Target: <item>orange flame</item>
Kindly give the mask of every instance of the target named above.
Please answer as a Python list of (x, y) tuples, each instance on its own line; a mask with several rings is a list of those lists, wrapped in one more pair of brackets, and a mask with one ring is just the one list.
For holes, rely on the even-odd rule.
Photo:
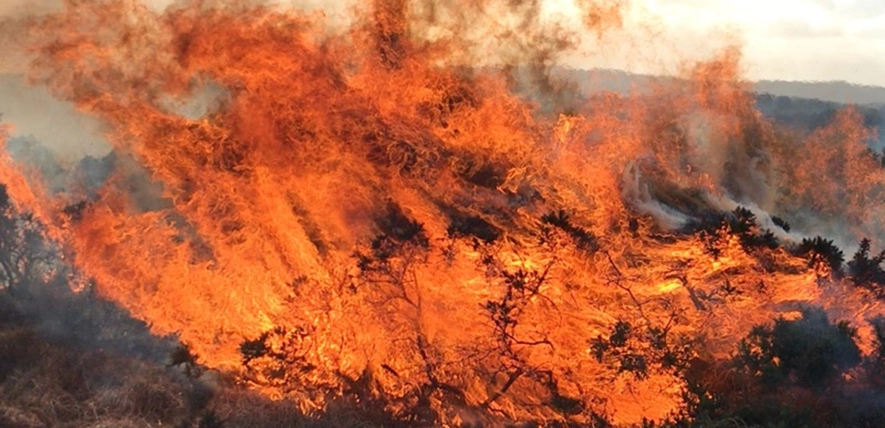
[[(861, 338), (872, 337), (865, 319), (882, 311), (862, 293), (839, 282), (823, 289), (803, 261), (782, 249), (746, 252), (737, 238), (722, 232), (718, 256), (711, 255), (703, 238), (669, 233), (693, 212), (749, 204), (760, 211), (791, 213), (810, 207), (823, 218), (846, 214), (853, 236), (876, 233), (872, 208), (880, 205), (880, 181), (885, 174), (861, 153), (866, 134), (856, 113), (848, 111), (796, 147), (756, 110), (735, 50), (692, 68), (679, 83), (662, 83), (646, 94), (597, 93), (576, 111), (542, 114), (539, 106), (511, 92), (510, 77), (498, 68), (466, 68), (481, 43), (497, 48), (504, 64), (541, 64), (572, 43), (571, 36), (543, 32), (531, 18), (536, 2), (450, 1), (432, 11), (401, 0), (377, 1), (350, 29), (328, 34), (319, 16), (267, 8), (186, 1), (159, 15), (130, 0), (67, 1), (65, 11), (31, 22), (36, 59), (31, 65), (32, 79), (105, 121), (120, 159), (117, 172), (76, 220), (62, 212), (68, 200), (52, 197), (23, 179), (5, 155), (1, 178), (17, 202), (40, 212), (79, 269), (94, 278), (101, 293), (150, 323), (157, 334), (177, 333), (210, 367), (238, 372), (268, 395), (295, 398), (307, 408), (323, 406), (322, 393), (369, 374), (379, 395), (403, 399), (427, 384), (440, 389), (432, 405), (448, 425), (476, 417), (469, 409), (490, 409), (515, 420), (590, 420), (591, 412), (607, 413), (623, 424), (662, 418), (679, 408), (681, 382), (667, 367), (651, 364), (646, 378), (633, 377), (594, 357), (592, 339), (609, 333), (618, 321), (702, 344), (703, 356), (726, 358), (750, 328), (809, 302), (861, 326)], [(259, 371), (277, 363), (257, 358), (251, 371), (243, 368), (242, 344), (276, 328), (267, 345), (301, 367), (297, 385)], [(584, 1), (586, 26), (602, 35), (623, 20), (620, 3)], [(212, 94), (205, 116), (187, 117), (173, 106), (203, 90)], [(495, 10), (510, 13), (495, 27), (471, 26), (466, 11), (482, 11), (484, 23)], [(822, 170), (839, 172), (835, 181), (822, 183), (816, 175)], [(146, 170), (154, 186), (140, 182), (135, 171)], [(736, 297), (719, 292), (724, 284), (742, 291)], [(572, 216), (544, 217), (563, 210)]]

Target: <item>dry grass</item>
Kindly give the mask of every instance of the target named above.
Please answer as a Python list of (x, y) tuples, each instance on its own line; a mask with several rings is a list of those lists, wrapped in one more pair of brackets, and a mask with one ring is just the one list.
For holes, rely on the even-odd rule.
[(52, 345), (22, 328), (5, 332), (0, 340), (0, 360), (4, 361), (5, 368), (0, 385), (0, 427), (91, 427), (95, 426), (134, 427), (170, 426), (182, 423), (190, 417), (185, 401), (188, 391), (193, 388), (185, 378), (160, 366), (120, 356), (110, 356), (101, 351), (72, 351)]
[[(309, 419), (291, 402), (270, 400), (255, 392), (236, 387), (221, 374), (209, 371), (200, 379), (189, 378), (180, 367), (168, 367), (166, 361), (155, 359), (156, 349), (166, 345), (168, 338), (154, 338), (159, 345), (141, 346), (152, 351), (147, 355), (132, 351), (118, 331), (123, 324), (131, 332), (131, 319), (116, 322), (120, 315), (107, 316), (107, 302), (73, 298), (76, 307), (65, 308), (66, 313), (78, 312), (87, 318), (99, 312), (100, 323), (93, 320), (81, 323), (91, 330), (106, 326), (102, 334), (120, 341), (102, 349), (97, 346), (109, 343), (75, 339), (84, 334), (82, 330), (70, 336), (58, 337), (53, 334), (80, 326), (61, 323), (63, 328), (54, 327), (50, 333), (45, 330), (46, 316), (34, 317), (32, 312), (21, 312), (22, 306), (0, 292), (0, 428), (58, 427), (63, 428), (144, 428), (148, 427), (203, 428), (218, 428), (219, 424), (209, 424), (211, 414), (216, 416), (222, 428), (287, 427), (369, 427), (381, 425), (367, 423), (356, 406), (338, 403), (332, 411)], [(138, 337), (142, 345), (151, 338)], [(69, 320), (69, 315), (58, 315), (60, 319)]]
[(0, 358), (15, 355), (14, 364), (0, 383), (0, 427), (9, 428), (54, 427), (124, 428), (161, 427), (199, 427), (202, 418), (212, 412), (220, 419), (224, 428), (279, 427), (364, 427), (379, 426), (365, 422), (356, 411), (341, 405), (334, 414), (327, 414), (312, 420), (300, 413), (293, 402), (272, 401), (254, 392), (234, 387), (227, 387), (213, 391), (199, 380), (189, 379), (177, 369), (119, 356), (110, 356), (100, 351), (73, 351), (60, 347), (54, 347), (20, 329), (14, 333), (2, 332), (0, 342), (8, 346), (0, 347)]

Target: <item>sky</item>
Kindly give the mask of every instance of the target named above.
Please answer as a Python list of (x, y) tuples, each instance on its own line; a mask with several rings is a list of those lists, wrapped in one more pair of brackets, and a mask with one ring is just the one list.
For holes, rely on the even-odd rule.
[(740, 37), (748, 73), (751, 78), (789, 80), (842, 80), (855, 83), (885, 86), (885, 0), (649, 0), (647, 4), (649, 9), (663, 20), (669, 28), (679, 28), (695, 40), (716, 32), (731, 29)]
[[(885, 0), (632, 0), (631, 11), (625, 19), (626, 32), (635, 38), (633, 52), (627, 55), (634, 59), (625, 67), (651, 72), (657, 67), (672, 67), (674, 61), (697, 59), (691, 57), (710, 55), (729, 44), (742, 47), (745, 74), (752, 80), (824, 81), (839, 80), (857, 84), (885, 86)], [(574, 14), (573, 0), (548, 0), (548, 9), (566, 16)], [(593, 56), (592, 51), (570, 57), (570, 62), (579, 65)]]

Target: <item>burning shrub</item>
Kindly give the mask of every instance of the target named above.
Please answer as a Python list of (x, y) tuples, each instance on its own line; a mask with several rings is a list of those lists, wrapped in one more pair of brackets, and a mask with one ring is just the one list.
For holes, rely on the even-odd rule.
[(495, 189), (505, 183), (506, 174), (501, 171), (499, 167), (490, 163), (479, 163), (467, 160), (465, 167), (461, 173), (463, 178), (468, 182), (474, 185), (490, 189)]
[(271, 351), (267, 344), (267, 340), (269, 336), (270, 332), (265, 332), (255, 339), (246, 339), (240, 346), (240, 351), (243, 357), (242, 361), (244, 365), (248, 365), (252, 360), (266, 356)]
[(885, 295), (885, 290), (881, 290), (877, 286), (885, 285), (885, 271), (882, 267), (882, 264), (885, 259), (885, 250), (870, 258), (870, 239), (864, 238), (861, 242), (859, 248), (851, 260), (847, 264), (849, 278), (857, 286), (872, 289), (881, 296)]
[(860, 361), (860, 350), (855, 342), (856, 332), (847, 322), (830, 323), (825, 312), (817, 308), (804, 310), (800, 319), (795, 320), (777, 319), (773, 326), (756, 326), (740, 344), (736, 363), (760, 379), (763, 384), (770, 386), (776, 386), (789, 381), (808, 387), (818, 387), (835, 378), (844, 370), (856, 366)]
[(686, 230), (690, 232), (697, 233), (704, 245), (705, 252), (717, 259), (721, 254), (725, 243), (722, 238), (727, 234), (737, 236), (744, 251), (750, 253), (757, 249), (775, 249), (779, 247), (780, 243), (771, 230), (760, 228), (756, 215), (747, 208), (739, 206), (732, 211), (727, 213), (712, 211), (703, 212)]
[(390, 203), (387, 207), (384, 215), (378, 218), (377, 223), (382, 232), (376, 240), (390, 239), (400, 242), (411, 242), (423, 247), (427, 247), (429, 243), (422, 224), (408, 217), (397, 204)]
[(484, 308), (493, 324), (493, 333), (497, 346), (496, 354), (500, 361), (498, 370), (508, 377), (507, 381), (495, 392), (490, 395), (482, 406), (487, 406), (507, 393), (516, 381), (525, 376), (551, 388), (555, 398), (558, 394), (552, 375), (528, 364), (524, 358), (522, 350), (538, 346), (552, 347), (552, 343), (542, 333), (539, 337), (524, 338), (517, 334), (517, 328), (520, 323), (521, 317), (533, 298), (538, 296), (549, 271), (549, 266), (543, 271), (538, 271), (521, 269), (501, 272), (505, 292), (496, 300), (490, 300), (485, 303)]
[(171, 367), (180, 366), (184, 368), (186, 374), (190, 377), (198, 377), (202, 371), (197, 360), (198, 356), (192, 352), (190, 348), (183, 344), (180, 344), (174, 348), (170, 354), (170, 361), (167, 366)]
[(600, 335), (590, 341), (590, 346), (597, 361), (615, 367), (618, 373), (631, 373), (638, 379), (646, 379), (649, 375), (649, 370), (653, 365), (665, 370), (677, 372), (687, 368), (692, 352), (684, 338), (680, 339), (681, 344), (676, 344), (669, 340), (669, 333), (667, 328), (650, 327), (646, 329), (635, 329), (630, 323), (619, 320), (613, 326), (610, 334), (606, 337)]
[(762, 229), (758, 226), (757, 219), (753, 212), (743, 207), (738, 207), (731, 212), (728, 218), (728, 225), (730, 233), (738, 235), (742, 246), (745, 250), (750, 250), (754, 248), (766, 248), (773, 249), (778, 247), (779, 243), (774, 235), (770, 230)]
[(308, 362), (307, 355), (308, 343), (311, 329), (299, 327), (290, 331), (282, 327), (277, 327), (272, 330), (262, 333), (258, 338), (244, 341), (240, 347), (244, 366), (251, 369), (256, 369), (273, 383), (284, 384), (296, 380), (298, 375), (313, 370), (313, 365)]
[(844, 253), (835, 245), (833, 241), (818, 236), (812, 239), (807, 238), (803, 239), (801, 243), (793, 249), (793, 254), (804, 257), (808, 260), (808, 267), (814, 269), (821, 276), (831, 276), (839, 279), (842, 275), (842, 267), (844, 260)]
[(18, 213), (12, 205), (5, 185), (0, 184), (0, 290), (6, 288), (14, 290), (18, 286), (38, 282), (41, 275), (51, 269), (50, 265), (55, 257), (54, 253), (45, 245), (43, 237), (43, 227), (31, 213)]
[(355, 253), (358, 266), (364, 275), (380, 275), (390, 282), (395, 283), (401, 282), (402, 277), (420, 258), (420, 254), (429, 247), (429, 241), (424, 230), (423, 225), (409, 218), (395, 205), (390, 204), (387, 209), (386, 215), (378, 219), (377, 223), (382, 232), (373, 238), (367, 251), (358, 249)]
[(569, 216), (564, 210), (560, 210), (543, 215), (541, 218), (542, 225), (556, 228), (566, 233), (574, 242), (578, 248), (591, 254), (597, 251), (599, 247), (598, 240), (590, 231), (581, 227), (574, 225)]
[(533, 345), (545, 344), (549, 345), (549, 341), (543, 339), (526, 342), (517, 338), (515, 330), (519, 322), (519, 318), (529, 301), (540, 293), (540, 289), (546, 279), (547, 271), (542, 272), (519, 269), (513, 272), (505, 271), (502, 274), (506, 288), (504, 293), (498, 300), (486, 302), (485, 308), (493, 322), (496, 338), (501, 343), (503, 354), (508, 357), (518, 360), (514, 350), (514, 345), (526, 344)]
[(790, 232), (791, 231), (791, 227), (789, 223), (785, 220), (777, 216), (771, 216), (772, 223), (773, 223), (779, 227), (786, 232)]
[(455, 215), (451, 217), (451, 222), (447, 230), (447, 235), (452, 238), (470, 236), (480, 240), (485, 243), (491, 243), (498, 239), (502, 231), (482, 218), (477, 216), (469, 215)]

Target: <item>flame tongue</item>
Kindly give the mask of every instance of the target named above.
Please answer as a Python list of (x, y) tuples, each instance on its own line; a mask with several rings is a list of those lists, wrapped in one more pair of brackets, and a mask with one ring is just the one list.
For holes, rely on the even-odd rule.
[[(796, 309), (794, 302), (815, 302), (856, 322), (873, 313), (858, 292), (839, 286), (821, 292), (815, 274), (783, 249), (750, 249), (765, 237), (755, 224), (738, 236), (704, 223), (711, 211), (732, 211), (740, 200), (761, 209), (798, 210), (809, 205), (829, 216), (841, 188), (853, 195), (845, 212), (861, 234), (872, 231), (868, 208), (879, 180), (873, 160), (845, 161), (835, 188), (820, 193), (810, 172), (849, 157), (828, 146), (834, 140), (858, 153), (866, 137), (856, 113), (847, 112), (808, 140), (809, 156), (789, 156), (774, 127), (760, 117), (739, 75), (737, 51), (696, 66), (684, 84), (664, 85), (645, 95), (599, 94), (567, 115), (549, 115), (510, 91), (509, 78), (497, 69), (460, 67), (476, 54), (476, 39), (499, 34), (500, 61), (541, 61), (569, 43), (535, 27), (531, 6), (506, 8), (511, 2), (447, 2), (437, 14), (403, 1), (378, 1), (351, 29), (330, 34), (309, 15), (257, 7), (226, 7), (193, 1), (158, 15), (132, 1), (68, 2), (65, 11), (36, 22), (33, 78), (107, 122), (119, 161), (116, 173), (74, 217), (59, 207), (68, 203), (35, 193), (6, 167), (3, 178), (16, 200), (40, 212), (69, 250), (77, 267), (95, 279), (101, 293), (150, 323), (158, 334), (176, 333), (211, 367), (242, 371), (256, 388), (321, 407), (323, 391), (340, 391), (356, 380), (370, 378), (376, 393), (400, 407), (416, 394), (434, 391), (431, 406), (449, 424), (467, 417), (455, 409), (495, 409), (510, 418), (591, 420), (592, 412), (611, 412), (621, 423), (663, 417), (678, 407), (681, 382), (674, 374), (671, 360), (688, 359), (684, 345), (700, 342), (706, 356), (726, 357), (752, 326)], [(620, 22), (622, 11), (607, 2), (584, 2), (586, 21), (600, 35)], [(508, 12), (503, 29), (469, 25), (458, 9)], [(207, 97), (198, 114), (183, 114), (181, 98)], [(661, 225), (704, 233), (670, 235)], [(609, 359), (620, 351), (620, 371)]]

